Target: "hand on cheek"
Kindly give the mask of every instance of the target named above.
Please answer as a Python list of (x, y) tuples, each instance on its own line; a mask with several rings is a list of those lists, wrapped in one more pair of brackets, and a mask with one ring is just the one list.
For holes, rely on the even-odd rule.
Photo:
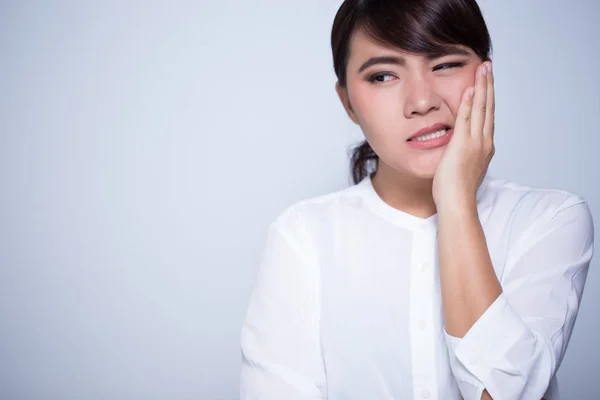
[(492, 69), (492, 64), (488, 61), (477, 67), (474, 87), (467, 88), (463, 94), (459, 108), (452, 138), (449, 142), (435, 173), (433, 183), (433, 196), (438, 210), (446, 208), (455, 209), (459, 207), (474, 207), (476, 203), (476, 192), (487, 170), (494, 153), (493, 137), (494, 133), (494, 85)]

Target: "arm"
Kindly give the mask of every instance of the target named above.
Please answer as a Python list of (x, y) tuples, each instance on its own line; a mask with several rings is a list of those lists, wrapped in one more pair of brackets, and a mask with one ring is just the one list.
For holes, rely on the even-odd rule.
[(315, 267), (307, 262), (307, 253), (292, 230), (280, 223), (274, 223), (269, 229), (266, 247), (244, 322), (241, 335), (242, 362), (240, 391), (242, 400), (258, 399), (263, 400), (278, 400), (282, 399), (299, 400), (319, 400), (324, 398), (323, 394), (325, 379), (321, 356), (318, 329), (318, 275)]
[(476, 192), (494, 154), (494, 81), (490, 62), (485, 62), (477, 69), (474, 88), (467, 88), (459, 107), (453, 136), (435, 172), (432, 191), (438, 212), (440, 273), (445, 324), (451, 366), (465, 400), (477, 400), (488, 397), (499, 399), (536, 399), (542, 397), (562, 360), (576, 317), (593, 249), (593, 223), (587, 204), (580, 199), (562, 204), (552, 210), (548, 210), (529, 227), (518, 248), (512, 248), (504, 268), (501, 287), (495, 274), (476, 209)]
[(440, 262), (446, 333), (448, 341), (452, 367), (465, 399), (537, 399), (542, 398), (564, 355), (577, 314), (589, 265), (593, 252), (593, 222), (587, 203), (580, 201), (571, 201), (553, 212), (549, 211), (537, 219), (530, 232), (509, 255), (502, 284), (503, 291), (499, 289), (480, 224), (473, 217), (463, 221), (463, 227), (458, 227), (451, 213), (440, 217)]
[[(465, 207), (463, 213), (461, 208), (455, 208), (445, 213), (439, 212), (439, 236), (438, 240), (441, 288), (445, 321), (445, 329), (447, 334), (458, 337), (463, 337), (473, 325), (497, 298), (501, 294), (502, 289), (492, 265), (485, 239), (483, 229), (478, 219), (476, 205)], [(463, 384), (460, 388), (466, 399), (469, 391), (479, 393), (481, 387), (470, 388)], [(492, 400), (487, 390), (483, 390), (481, 400)]]
[(489, 306), (498, 298), (502, 291), (501, 286), (491, 262), (483, 230), (477, 214), (477, 209), (475, 205), (463, 208), (457, 207), (447, 211), (439, 211), (439, 237), (438, 242), (439, 250), (441, 287), (446, 331), (452, 336), (463, 337)]

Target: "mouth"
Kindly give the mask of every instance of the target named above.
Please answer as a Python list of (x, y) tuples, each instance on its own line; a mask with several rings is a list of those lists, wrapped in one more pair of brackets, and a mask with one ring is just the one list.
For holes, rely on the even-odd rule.
[(441, 148), (449, 143), (453, 135), (453, 128), (444, 124), (437, 124), (421, 130), (407, 140), (407, 145), (416, 150), (431, 150)]
[(448, 131), (452, 129), (452, 127), (448, 125), (442, 123), (438, 123), (428, 127), (420, 130), (407, 139), (408, 142), (415, 141), (424, 141), (436, 139), (442, 137), (448, 133)]
[(451, 128), (444, 128), (434, 132), (410, 138), (406, 141), (412, 142), (413, 141), (424, 141), (436, 139), (442, 137), (446, 135), (450, 129)]

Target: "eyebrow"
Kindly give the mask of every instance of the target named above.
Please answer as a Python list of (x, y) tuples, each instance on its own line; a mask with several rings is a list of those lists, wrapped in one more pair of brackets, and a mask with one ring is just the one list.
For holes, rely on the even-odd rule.
[[(379, 64), (392, 64), (402, 66), (406, 65), (406, 60), (400, 56), (379, 56), (375, 57), (372, 57), (362, 64), (357, 73), (362, 73), (363, 71), (371, 66)], [(430, 54), (426, 54), (425, 56), (428, 61), (434, 60), (445, 56), (456, 55), (468, 56), (472, 54), (464, 49), (460, 47), (454, 46), (446, 46), (443, 52)]]

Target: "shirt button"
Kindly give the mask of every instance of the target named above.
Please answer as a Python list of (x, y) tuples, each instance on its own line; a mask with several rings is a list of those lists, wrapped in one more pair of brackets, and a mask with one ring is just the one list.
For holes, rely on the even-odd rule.
[(427, 324), (424, 320), (420, 320), (422, 321), (419, 321), (418, 326), (420, 330), (425, 330), (426, 326), (427, 328)]
[(419, 271), (423, 272), (426, 271), (427, 267), (427, 264), (425, 263), (419, 263), (417, 267)]
[(431, 393), (427, 390), (423, 390), (422, 393), (422, 398), (427, 399), (431, 396)]

